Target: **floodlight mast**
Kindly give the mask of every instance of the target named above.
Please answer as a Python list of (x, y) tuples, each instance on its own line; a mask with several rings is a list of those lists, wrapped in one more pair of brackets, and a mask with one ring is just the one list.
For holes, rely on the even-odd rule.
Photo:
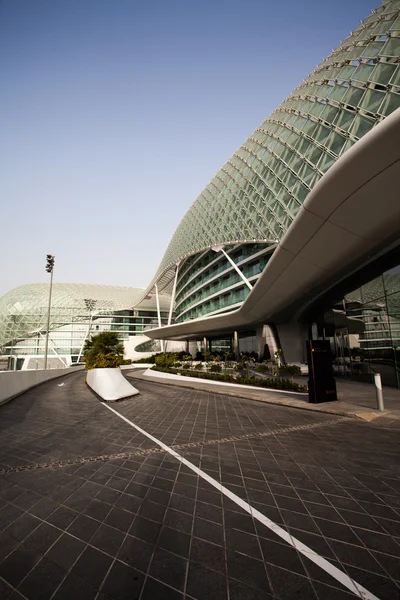
[(47, 363), (48, 359), (48, 353), (49, 331), (50, 324), (51, 302), (52, 295), (53, 273), (55, 260), (55, 256), (48, 254), (46, 256), (46, 266), (45, 268), (46, 272), (50, 273), (50, 279), (49, 298), (47, 316), (46, 336), (45, 343), (44, 368), (47, 369), (48, 367)]

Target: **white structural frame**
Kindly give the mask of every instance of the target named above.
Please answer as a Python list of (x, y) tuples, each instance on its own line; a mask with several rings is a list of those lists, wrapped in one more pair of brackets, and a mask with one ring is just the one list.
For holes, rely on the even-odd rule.
[(49, 342), (50, 317), (51, 310), (52, 292), (53, 281), (54, 261), (54, 256), (52, 256), (53, 264), (51, 265), (50, 278), (49, 296), (48, 303), (47, 319), (46, 328), (45, 349), (44, 358), (44, 369), (47, 369), (48, 348)]
[[(160, 306), (158, 289), (158, 285), (156, 283), (155, 285), (156, 299), (157, 313), (159, 328), (161, 328), (161, 317)], [(162, 340), (161, 341), (161, 351), (164, 352), (164, 344)]]
[(249, 281), (244, 275), (231, 258), (225, 251), (222, 245), (212, 247), (213, 252), (221, 252), (236, 271), (247, 286), (251, 291), (253, 289), (253, 287)]
[(174, 280), (172, 293), (171, 297), (169, 313), (168, 320), (168, 326), (171, 325), (173, 311), (175, 300), (176, 293), (177, 281), (179, 270), (179, 263), (180, 265), (179, 261), (176, 265), (176, 268)]

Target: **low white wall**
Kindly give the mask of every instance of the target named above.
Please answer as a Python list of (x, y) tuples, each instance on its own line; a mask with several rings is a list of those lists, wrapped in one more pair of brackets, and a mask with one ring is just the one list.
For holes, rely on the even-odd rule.
[(147, 369), (152, 367), (154, 363), (139, 363), (137, 364), (126, 365), (122, 365), (119, 367), (121, 370), (122, 371), (128, 370), (143, 369)]
[(120, 399), (136, 395), (140, 392), (128, 382), (124, 377), (119, 368), (100, 368), (98, 369), (92, 369), (87, 371), (86, 381), (89, 387), (99, 396), (104, 400), (109, 401), (115, 401)]
[(13, 398), (33, 387), (46, 381), (78, 371), (83, 370), (83, 367), (74, 367), (70, 368), (40, 370), (8, 371), (0, 372), (0, 406)]

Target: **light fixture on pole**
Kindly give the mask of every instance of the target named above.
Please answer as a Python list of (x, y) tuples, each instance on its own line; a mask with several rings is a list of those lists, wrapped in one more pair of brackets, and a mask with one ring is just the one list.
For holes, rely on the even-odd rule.
[(47, 262), (46, 263), (46, 269), (45, 267), (46, 272), (50, 273), (50, 280), (49, 297), (47, 317), (46, 335), (45, 346), (44, 365), (44, 369), (47, 369), (48, 346), (49, 338), (50, 317), (51, 307), (52, 288), (53, 280), (53, 272), (55, 260), (55, 256), (48, 254), (46, 257)]

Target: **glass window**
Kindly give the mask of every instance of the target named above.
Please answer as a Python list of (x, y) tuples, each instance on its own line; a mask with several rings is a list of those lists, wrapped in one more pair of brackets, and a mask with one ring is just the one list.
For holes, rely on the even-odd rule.
[(397, 68), (389, 82), (392, 85), (399, 86), (400, 88), (400, 66), (397, 66)]
[(343, 99), (343, 102), (350, 105), (350, 106), (357, 107), (359, 104), (364, 94), (365, 90), (360, 88), (352, 87), (350, 87), (346, 93)]
[(349, 130), (354, 120), (355, 116), (356, 113), (352, 111), (346, 110), (342, 110), (342, 111), (339, 115), (335, 124), (338, 127), (345, 131)]
[(351, 129), (351, 133), (357, 137), (360, 138), (368, 132), (372, 128), (374, 124), (374, 120), (361, 115), (357, 114)]
[(346, 138), (338, 133), (334, 132), (331, 132), (328, 142), (326, 145), (327, 148), (337, 155), (339, 155), (346, 141)]
[(383, 63), (379, 62), (375, 67), (371, 73), (368, 80), (375, 83), (379, 83), (383, 85), (387, 84), (392, 76), (396, 68), (396, 66), (390, 63)]
[(367, 82), (374, 68), (374, 65), (366, 64), (361, 64), (356, 70), (352, 78), (353, 80), (363, 82)]
[(368, 45), (363, 52), (361, 56), (371, 58), (373, 58), (377, 56), (381, 53), (384, 42), (378, 41), (374, 41), (376, 42), (369, 43)]
[(383, 115), (387, 116), (390, 114), (400, 106), (400, 94), (392, 93), (388, 93), (380, 109), (380, 113)]
[(367, 89), (365, 95), (362, 100), (360, 107), (372, 113), (376, 113), (383, 100), (385, 96), (385, 92), (380, 91), (372, 89)]
[(383, 56), (395, 57), (399, 57), (400, 55), (400, 38), (398, 37), (392, 37), (387, 40), (387, 41), (382, 49), (381, 54)]

